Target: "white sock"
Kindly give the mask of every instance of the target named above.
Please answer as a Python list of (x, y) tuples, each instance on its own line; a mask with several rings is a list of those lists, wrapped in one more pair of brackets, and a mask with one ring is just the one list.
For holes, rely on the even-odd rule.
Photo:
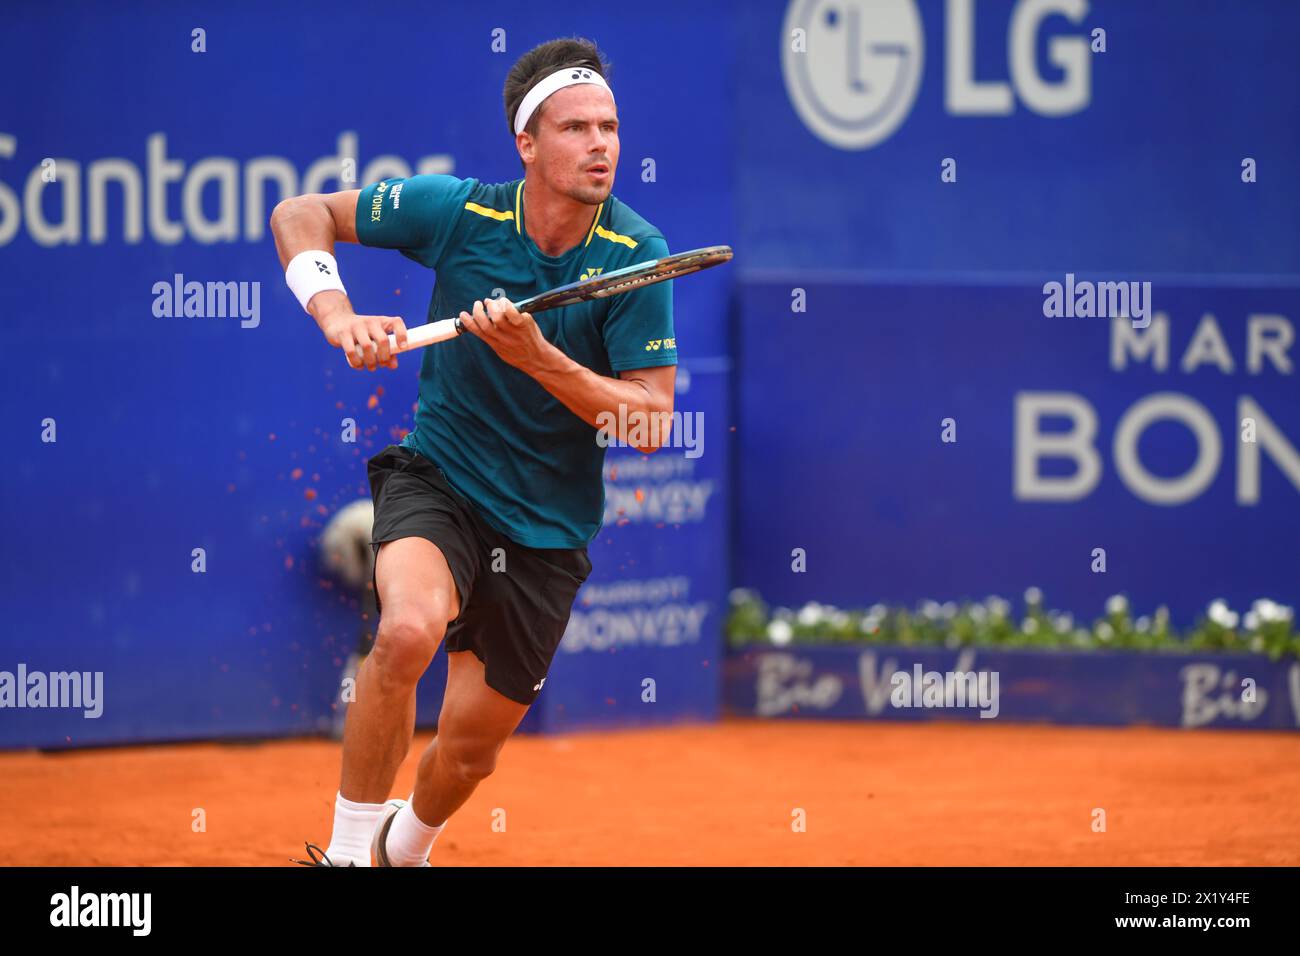
[(358, 803), (348, 800), (338, 793), (336, 797), (335, 815), (331, 841), (326, 853), (335, 866), (345, 866), (352, 862), (358, 867), (371, 867), (370, 846), (374, 831), (385, 808), (385, 804)]
[(386, 853), (394, 866), (421, 866), (427, 859), (435, 840), (447, 822), (433, 828), (419, 820), (412, 807), (414, 797), (413, 793), (407, 804), (398, 811), (390, 827), (385, 843)]

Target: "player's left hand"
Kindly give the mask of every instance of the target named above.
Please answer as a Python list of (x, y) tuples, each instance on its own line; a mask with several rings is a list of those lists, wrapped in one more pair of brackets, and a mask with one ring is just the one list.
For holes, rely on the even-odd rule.
[(548, 344), (531, 314), (519, 312), (511, 301), (503, 297), (476, 301), (472, 313), (462, 311), (459, 317), (464, 328), (476, 335), (490, 346), (503, 361), (526, 372), (537, 366)]

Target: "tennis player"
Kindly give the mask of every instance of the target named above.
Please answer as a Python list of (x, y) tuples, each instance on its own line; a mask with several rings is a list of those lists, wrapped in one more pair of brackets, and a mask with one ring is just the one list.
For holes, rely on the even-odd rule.
[[(295, 197), (278, 204), (270, 222), (288, 283), (331, 344), (344, 350), (354, 368), (398, 367), (386, 334), (404, 345), (406, 330), (400, 317), (357, 314), (346, 294), (332, 250), (338, 240), (394, 250), (437, 273), (428, 321), (459, 315), (469, 334), (423, 349), (415, 429), (367, 461), (374, 507), (375, 584), (380, 618), (375, 647), (357, 676), (356, 697), (347, 714), (332, 838), (325, 852), (308, 843), (309, 865), (425, 866), (432, 847), (448, 819), (494, 769), (503, 745), (541, 692), (579, 588), (592, 570), (586, 548), (602, 525), (604, 445), (615, 438), (650, 453), (668, 440), (677, 369), (670, 282), (538, 314), (519, 313), (512, 303), (538, 292), (669, 253), (663, 234), (611, 194), (619, 157), (619, 121), (603, 55), (591, 41), (557, 38), (528, 51), (512, 66), (504, 86), (505, 116), (525, 173), (519, 181), (492, 184), (440, 174), (385, 180), (358, 190)], [(445, 639), (450, 670), (435, 739), (423, 754), (410, 801), (388, 797), (413, 737), (417, 683)], [(598, 441), (600, 426), (613, 420), (624, 430)]]

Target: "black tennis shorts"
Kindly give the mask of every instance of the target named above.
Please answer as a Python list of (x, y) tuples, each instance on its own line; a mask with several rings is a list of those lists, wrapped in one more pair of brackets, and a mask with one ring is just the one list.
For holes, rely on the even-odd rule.
[[(448, 625), (444, 641), (448, 652), (471, 650), (484, 663), (486, 684), (513, 701), (530, 705), (537, 699), (565, 630), (577, 592), (592, 570), (586, 549), (537, 549), (517, 544), (487, 524), (475, 507), (450, 486), (440, 468), (424, 456), (402, 445), (391, 445), (368, 460), (368, 475), (375, 511), (371, 545), (377, 558), (381, 543), (412, 536), (428, 539), (443, 552), (460, 598), (460, 615)], [(377, 582), (374, 578), (377, 611), (382, 615)]]

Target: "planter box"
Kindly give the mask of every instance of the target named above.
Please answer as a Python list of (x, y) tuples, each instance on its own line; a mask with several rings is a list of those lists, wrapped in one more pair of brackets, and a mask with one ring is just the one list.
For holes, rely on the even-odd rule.
[[(724, 706), (730, 714), (792, 719), (980, 720), (1111, 726), (1142, 724), (1177, 727), (1300, 729), (1300, 663), (1291, 658), (1275, 662), (1259, 655), (1189, 654), (1013, 649), (910, 647), (894, 645), (749, 645), (729, 651), (724, 668)], [(1253, 679), (1253, 695), (1242, 683)]]

